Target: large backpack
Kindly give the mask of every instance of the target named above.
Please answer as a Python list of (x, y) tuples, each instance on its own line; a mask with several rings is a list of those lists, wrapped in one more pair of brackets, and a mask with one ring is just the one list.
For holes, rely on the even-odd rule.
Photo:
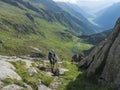
[(54, 72), (55, 77), (56, 76), (59, 76), (60, 72), (59, 68), (56, 68)]

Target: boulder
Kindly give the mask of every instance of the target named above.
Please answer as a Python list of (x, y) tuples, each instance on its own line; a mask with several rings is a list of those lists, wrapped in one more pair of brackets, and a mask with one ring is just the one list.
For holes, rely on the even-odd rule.
[(33, 49), (31, 53), (30, 57), (35, 58), (45, 58), (45, 54), (40, 50), (38, 48), (32, 47), (31, 48)]
[(33, 90), (32, 87), (25, 83), (26, 84), (24, 84), (27, 89), (24, 90)]
[(30, 67), (28, 70), (28, 71), (30, 75), (31, 76), (35, 76), (33, 75), (37, 74), (37, 72), (35, 68), (34, 67)]
[(13, 84), (11, 85), (9, 85), (2, 88), (1, 90), (23, 90), (24, 88), (20, 86)]
[(0, 83), (0, 88), (3, 87), (4, 84), (1, 80)]
[(52, 90), (50, 88), (41, 83), (40, 79), (38, 85), (38, 90)]
[(64, 73), (70, 70), (63, 68), (59, 68), (59, 74), (61, 75), (66, 74)]
[(11, 63), (4, 61), (0, 61), (0, 68), (3, 67), (5, 67), (9, 69), (15, 70), (15, 68)]
[(20, 76), (14, 71), (15, 69), (15, 68), (12, 64), (8, 63), (10, 62), (0, 61), (0, 80), (5, 80), (3, 79), (9, 78), (13, 79), (22, 80)]

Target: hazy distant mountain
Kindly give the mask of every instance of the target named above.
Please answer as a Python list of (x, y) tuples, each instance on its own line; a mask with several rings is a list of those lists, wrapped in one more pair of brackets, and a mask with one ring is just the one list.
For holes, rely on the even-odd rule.
[(110, 6), (109, 7), (104, 9), (97, 13), (99, 14), (95, 15), (97, 16), (94, 21), (98, 24), (99, 24), (99, 28), (101, 31), (111, 29), (114, 27), (116, 21), (120, 16), (120, 12), (119, 11), (120, 7), (120, 3), (115, 3), (117, 4), (114, 4)]
[[(87, 27), (89, 27), (89, 28), (94, 28), (94, 27), (97, 27), (92, 24), (91, 22), (89, 22), (89, 20), (87, 19), (88, 17), (93, 17), (85, 12), (80, 7), (74, 4), (71, 4), (71, 3), (57, 2), (58, 6), (61, 7), (63, 10), (70, 14), (71, 16), (76, 17), (77, 19), (80, 20), (80, 21), (85, 22)], [(95, 31), (95, 29), (94, 30), (96, 33), (97, 31)], [(87, 18), (86, 17), (87, 17)], [(86, 29), (87, 30), (87, 29)]]
[(79, 19), (87, 21), (88, 20), (84, 17), (86, 16), (83, 16), (81, 12), (84, 12), (85, 13), (83, 10), (76, 5), (74, 4), (61, 2), (57, 2), (57, 5), (67, 12), (76, 17)]
[[(95, 33), (95, 31), (91, 25), (90, 27), (90, 22), (86, 22), (85, 19), (85, 18), (81, 15), (81, 17), (76, 17), (76, 14), (72, 9), (71, 11), (70, 9), (70, 12), (72, 11), (73, 11), (72, 13), (72, 14), (71, 16), (71, 12), (70, 14), (69, 11), (69, 10), (67, 10), (66, 10), (59, 6), (61, 5), (57, 4), (51, 0), (29, 0), (33, 2), (41, 3), (48, 9), (47, 12), (51, 18), (54, 17), (55, 19), (56, 20), (65, 26), (69, 27), (69, 29), (73, 29), (75, 32), (83, 34), (90, 34)], [(77, 13), (79, 16), (80, 14), (81, 13)], [(68, 6), (67, 6), (68, 8), (70, 7)], [(83, 18), (84, 18), (84, 20), (82, 20)]]
[(78, 5), (70, 3), (61, 2), (57, 2), (59, 6), (65, 10), (69, 11), (68, 10), (71, 12), (71, 11), (75, 12), (73, 13), (76, 14), (76, 15), (81, 17), (82, 16), (84, 18), (88, 18), (93, 17), (93, 16), (89, 14), (78, 6)]

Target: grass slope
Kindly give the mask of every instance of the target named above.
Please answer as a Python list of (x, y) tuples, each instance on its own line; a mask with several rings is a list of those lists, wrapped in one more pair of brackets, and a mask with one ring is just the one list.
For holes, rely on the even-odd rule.
[[(49, 21), (46, 19), (44, 18), (48, 18), (47, 14), (43, 14), (47, 16), (41, 16), (40, 12), (35, 11), (38, 10), (43, 7), (44, 11), (46, 9), (43, 5), (35, 3), (33, 6), (36, 5), (41, 8), (34, 8), (33, 10), (33, 7), (28, 4), (30, 6), (27, 6), (22, 3), (18, 3), (17, 1), (11, 0), (9, 2), (5, 2), (9, 0), (4, 0), (6, 1), (0, 1), (0, 41), (0, 54), (5, 55), (18, 55), (16, 56), (23, 55), (27, 55), (31, 53), (31, 46), (34, 47), (38, 48), (47, 54), (50, 49), (55, 49), (56, 52), (61, 56), (61, 55), (66, 58), (66, 57), (70, 59), (71, 57), (71, 48), (78, 43), (79, 43), (78, 40), (80, 40), (69, 32), (69, 28), (68, 28), (56, 21), (53, 22)], [(80, 47), (78, 48), (81, 48), (80, 44), (84, 46), (86, 44), (81, 42), (79, 45)], [(32, 7), (32, 9), (30, 8)]]

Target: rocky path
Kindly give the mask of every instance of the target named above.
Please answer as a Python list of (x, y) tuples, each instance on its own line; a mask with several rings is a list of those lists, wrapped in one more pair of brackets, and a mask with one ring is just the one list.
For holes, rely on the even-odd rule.
[[(9, 62), (15, 62), (20, 60), (25, 62), (26, 63), (26, 67), (28, 70), (28, 71), (31, 75), (37, 73), (37, 72), (34, 67), (31, 67), (33, 62), (34, 62), (34, 59), (29, 57), (21, 56), (23, 57), (10, 56), (12, 57), (8, 56), (1, 56), (0, 54), (0, 89), (5, 90), (20, 90), (24, 89), (20, 86), (13, 84), (2, 87), (4, 86), (2, 86), (3, 84), (2, 80), (9, 78), (18, 80), (22, 80), (22, 78), (15, 72), (16, 68)], [(53, 73), (50, 72), (50, 70), (48, 71), (39, 71), (44, 74), (42, 75), (47, 75), (49, 77), (53, 77), (54, 79), (52, 83), (51, 83), (49, 87), (48, 87), (41, 83), (41, 80), (38, 84), (38, 90), (57, 90), (57, 89), (61, 83), (60, 84), (60, 80), (63, 79), (58, 77), (59, 76), (54, 76)], [(63, 62), (60, 61), (58, 62), (59, 66), (57, 66), (59, 69), (59, 74), (62, 75), (67, 71), (68, 71), (68, 69), (62, 68), (61, 65)], [(46, 66), (45, 67), (49, 66), (49, 62), (48, 60), (44, 60), (42, 66)], [(32, 90), (33, 90), (33, 89), (29, 86), (31, 89)]]
[(56, 76), (55, 78), (54, 76), (54, 81), (51, 83), (50, 88), (53, 90), (55, 90), (59, 87), (60, 83), (58, 78), (60, 78)]

